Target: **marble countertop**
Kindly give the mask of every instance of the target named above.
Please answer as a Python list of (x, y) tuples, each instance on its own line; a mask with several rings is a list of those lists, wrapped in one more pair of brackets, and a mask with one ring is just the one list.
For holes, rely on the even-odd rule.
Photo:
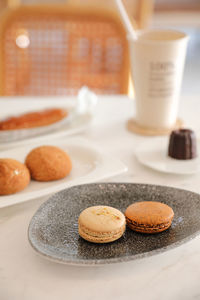
[[(31, 218), (37, 209), (48, 197), (42, 198), (0, 209), (0, 300), (35, 300), (80, 299), (85, 300), (96, 299), (125, 299), (129, 298), (140, 300), (146, 299), (151, 300), (179, 300), (200, 299), (200, 289), (199, 285), (200, 271), (200, 237), (172, 250), (147, 258), (135, 261), (98, 267), (76, 267), (58, 264), (44, 259), (36, 254), (29, 244), (27, 237), (27, 229)], [(154, 138), (138, 136), (127, 131), (125, 127), (126, 121), (134, 114), (134, 104), (132, 100), (124, 96), (101, 96), (97, 106), (93, 122), (89, 129), (80, 135), (86, 138), (107, 153), (118, 158), (129, 167), (127, 172), (107, 180), (111, 182), (139, 182), (166, 185), (182, 188), (200, 193), (200, 174), (185, 176), (159, 173), (139, 164), (134, 155), (135, 148), (145, 140)], [(182, 98), (180, 108), (180, 116), (185, 121), (185, 125), (194, 128), (199, 136), (200, 132), (199, 114), (200, 106), (199, 96), (192, 95)], [(52, 98), (48, 101), (62, 102), (68, 100), (61, 98)], [(4, 100), (0, 100), (1, 106)]]

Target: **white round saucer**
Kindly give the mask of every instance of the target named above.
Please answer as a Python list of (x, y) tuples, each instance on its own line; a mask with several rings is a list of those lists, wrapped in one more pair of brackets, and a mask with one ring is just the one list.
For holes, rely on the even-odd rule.
[[(148, 141), (137, 148), (135, 152), (136, 157), (140, 163), (151, 168), (161, 172), (169, 173), (186, 175), (193, 174), (200, 172), (200, 157), (188, 160), (179, 160), (171, 158), (167, 155), (168, 149), (168, 140), (161, 138), (157, 138), (154, 140)], [(200, 143), (198, 140), (197, 144), (197, 148), (200, 149)]]

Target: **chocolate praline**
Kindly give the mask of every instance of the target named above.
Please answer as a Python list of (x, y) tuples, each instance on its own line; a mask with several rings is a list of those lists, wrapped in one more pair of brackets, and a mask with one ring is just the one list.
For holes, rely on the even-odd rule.
[(197, 148), (196, 137), (194, 131), (189, 129), (178, 129), (180, 130), (175, 130), (171, 132), (169, 140), (168, 152), (168, 156), (175, 159), (181, 160), (185, 160), (192, 159), (197, 157)]

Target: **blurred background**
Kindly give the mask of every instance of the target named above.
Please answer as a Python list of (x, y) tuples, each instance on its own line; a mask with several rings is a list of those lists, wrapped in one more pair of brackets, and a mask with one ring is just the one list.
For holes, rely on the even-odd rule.
[(154, 13), (152, 17), (152, 21), (151, 26), (156, 28), (165, 27), (175, 29), (186, 32), (190, 38), (188, 46), (185, 68), (182, 87), (182, 93), (193, 94), (200, 93), (200, 86), (199, 82), (200, 74), (200, 0), (156, 0), (154, 4)]
[[(130, 76), (128, 46), (125, 30), (121, 22), (114, 0), (4, 0), (0, 0), (0, 32), (1, 36), (0, 53), (0, 94), (8, 96), (25, 95), (75, 95), (82, 85), (86, 85), (100, 94), (131, 94), (132, 86)], [(180, 30), (188, 33), (190, 37), (182, 88), (182, 93), (187, 94), (200, 92), (200, 0), (123, 0), (124, 4), (134, 27), (139, 29), (154, 28), (168, 28)]]

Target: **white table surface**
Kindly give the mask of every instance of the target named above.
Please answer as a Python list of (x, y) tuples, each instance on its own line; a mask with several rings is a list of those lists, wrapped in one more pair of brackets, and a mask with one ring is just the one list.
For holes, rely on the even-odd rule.
[[(46, 260), (36, 254), (31, 247), (27, 239), (27, 228), (30, 220), (37, 209), (46, 198), (39, 199), (5, 208), (0, 210), (0, 300), (49, 300), (66, 299), (70, 300), (77, 299), (86, 300), (111, 299), (163, 300), (168, 299), (183, 300), (200, 299), (200, 236), (179, 247), (155, 256), (135, 261), (98, 267), (76, 267), (58, 264)], [(93, 123), (89, 130), (81, 135), (97, 145), (103, 150), (112, 155), (117, 157), (128, 166), (129, 171), (114, 178), (109, 178), (109, 182), (139, 182), (159, 184), (179, 187), (200, 193), (200, 174), (189, 176), (180, 176), (160, 173), (149, 169), (139, 164), (134, 157), (134, 149), (142, 142), (151, 138), (137, 136), (128, 132), (125, 127), (126, 120), (133, 115), (133, 101), (125, 97), (116, 96), (108, 97), (104, 96), (100, 98)], [(186, 124), (196, 130), (200, 130), (200, 96), (183, 97), (181, 102), (180, 113)], [(51, 100), (62, 104), (63, 98), (51, 98)], [(0, 101), (1, 108), (4, 101)]]

